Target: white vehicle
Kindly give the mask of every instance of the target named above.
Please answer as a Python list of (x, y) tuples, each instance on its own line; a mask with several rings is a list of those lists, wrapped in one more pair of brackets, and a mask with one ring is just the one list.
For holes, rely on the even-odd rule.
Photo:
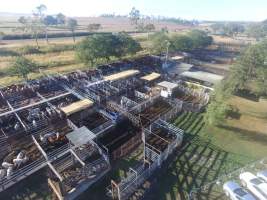
[(257, 173), (257, 175), (258, 177), (266, 182), (267, 182), (267, 170), (263, 170), (265, 171), (261, 171)]
[(256, 200), (248, 191), (239, 186), (236, 182), (230, 181), (228, 182), (227, 182), (223, 185), (223, 189), (227, 197), (232, 200)]
[(239, 177), (240, 177), (241, 182), (243, 186), (247, 187), (259, 200), (267, 200), (267, 183), (262, 180), (253, 174), (249, 172), (243, 172), (245, 173), (241, 173)]

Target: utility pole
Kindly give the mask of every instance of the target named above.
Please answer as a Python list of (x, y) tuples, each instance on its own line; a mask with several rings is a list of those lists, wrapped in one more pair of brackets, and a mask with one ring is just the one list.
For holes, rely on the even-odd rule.
[(165, 62), (163, 66), (163, 68), (167, 68), (167, 64), (169, 51), (170, 42), (167, 40), (165, 40), (166, 44), (166, 51)]

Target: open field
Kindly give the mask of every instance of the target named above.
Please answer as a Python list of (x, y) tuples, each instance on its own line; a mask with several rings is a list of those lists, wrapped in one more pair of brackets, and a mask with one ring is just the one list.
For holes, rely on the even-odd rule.
[[(129, 19), (125, 17), (116, 18), (100, 17), (78, 17), (74, 18), (78, 21), (78, 26), (79, 24), (77, 31), (82, 32), (87, 32), (87, 27), (88, 25), (93, 23), (97, 23), (101, 24), (101, 29), (100, 31), (108, 32), (129, 31), (135, 31), (135, 30), (134, 26), (130, 23)], [(0, 32), (4, 32), (6, 34), (21, 34), (23, 33), (19, 30), (14, 30), (16, 27), (20, 27), (20, 23), (16, 22), (20, 16), (11, 16), (1, 15), (1, 12), (0, 15), (1, 19), (0, 22)], [(170, 22), (164, 22), (156, 20), (144, 20), (144, 23), (153, 23), (158, 31), (162, 28), (166, 27), (171, 31), (177, 31), (185, 29), (188, 29), (188, 26), (185, 26)], [(64, 32), (69, 31), (64, 27), (49, 27), (49, 32), (51, 33), (60, 32)]]

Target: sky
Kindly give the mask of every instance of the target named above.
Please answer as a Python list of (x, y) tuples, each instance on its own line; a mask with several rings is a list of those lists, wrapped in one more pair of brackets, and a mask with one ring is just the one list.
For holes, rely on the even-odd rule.
[(261, 21), (267, 18), (267, 0), (0, 0), (0, 12), (19, 13), (31, 13), (35, 7), (41, 4), (45, 4), (48, 7), (47, 14), (55, 14), (60, 12), (68, 16), (97, 16), (104, 13), (112, 13), (124, 15), (128, 14), (133, 6), (140, 10), (141, 14), (159, 16), (157, 15), (172, 17), (178, 17), (186, 19), (208, 20), (247, 21)]

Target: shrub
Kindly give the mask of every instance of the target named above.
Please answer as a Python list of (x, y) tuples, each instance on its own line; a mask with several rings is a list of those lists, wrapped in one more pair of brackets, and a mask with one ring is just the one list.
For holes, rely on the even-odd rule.
[(22, 47), (18, 49), (18, 52), (24, 55), (27, 54), (37, 54), (42, 52), (34, 46), (27, 45), (27, 46)]

